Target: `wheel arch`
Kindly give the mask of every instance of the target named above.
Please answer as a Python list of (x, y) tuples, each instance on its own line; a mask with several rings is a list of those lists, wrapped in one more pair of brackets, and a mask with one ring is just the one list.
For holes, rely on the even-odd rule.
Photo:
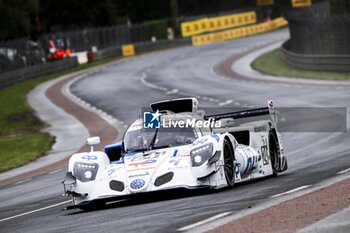
[[(233, 154), (233, 158), (235, 161), (235, 146), (234, 148), (232, 140), (235, 140), (232, 135), (232, 139), (227, 135), (226, 135), (223, 137), (225, 138), (223, 139), (228, 141), (228, 144)], [(224, 147), (224, 144), (223, 145)]]

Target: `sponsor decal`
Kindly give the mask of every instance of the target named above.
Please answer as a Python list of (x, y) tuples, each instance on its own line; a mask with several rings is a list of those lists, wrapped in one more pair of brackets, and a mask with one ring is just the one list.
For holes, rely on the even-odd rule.
[(157, 153), (143, 154), (142, 153), (129, 155), (128, 156), (124, 158), (130, 162), (143, 161), (146, 159), (156, 159), (162, 154), (159, 152), (155, 152)]
[(262, 132), (267, 131), (266, 126), (267, 125), (262, 125), (264, 126), (260, 126), (254, 127), (254, 131), (257, 132)]
[(135, 171), (148, 170), (156, 168), (153, 166), (151, 167), (149, 167), (139, 168), (127, 170), (127, 172), (133, 172)]
[(133, 181), (132, 181), (130, 185), (130, 186), (132, 189), (136, 189), (136, 190), (141, 188), (145, 185), (145, 181), (142, 179), (137, 179)]
[(113, 168), (107, 171), (108, 176), (111, 176), (115, 171), (119, 170), (120, 167), (115, 167), (117, 168)]
[(171, 157), (176, 157), (178, 152), (178, 150), (174, 150), (173, 156)]
[(169, 163), (175, 165), (173, 166), (177, 166), (182, 159), (181, 158), (179, 159), (171, 159), (169, 162)]
[(170, 167), (168, 169), (169, 171), (180, 170), (185, 169), (189, 169), (189, 166), (185, 165), (184, 166), (180, 166)]
[(262, 142), (261, 151), (261, 155), (263, 159), (263, 165), (265, 165), (269, 164), (268, 153), (267, 140), (262, 134), (261, 137)]
[(240, 168), (241, 164), (237, 162), (235, 162), (234, 171), (235, 169), (235, 176), (236, 180), (239, 179)]
[(135, 55), (135, 49), (133, 44), (126, 44), (128, 45), (123, 45), (122, 48), (122, 52), (123, 56), (131, 56)]
[(97, 160), (97, 156), (88, 155), (84, 155), (82, 158), (82, 159), (90, 161), (91, 160)]
[(150, 160), (146, 160), (139, 162), (131, 163), (128, 165), (129, 167), (134, 166), (135, 168), (142, 167), (153, 166), (153, 162), (154, 163), (158, 161), (154, 159), (148, 159)]
[(207, 138), (202, 138), (202, 139), (194, 141), (193, 146), (195, 146), (201, 144), (202, 144), (208, 140)]
[(291, 0), (292, 2), (292, 6), (295, 7), (302, 7), (311, 6), (312, 3), (311, 0)]
[(211, 136), (215, 139), (216, 139), (217, 142), (219, 142), (220, 138), (217, 134), (211, 134)]
[(176, 159), (173, 159), (169, 160), (169, 163), (174, 166), (172, 166), (167, 169), (171, 171), (176, 170), (187, 169), (190, 167), (186, 164), (181, 165), (181, 163), (179, 163), (183, 160), (180, 158)]
[(150, 173), (146, 171), (146, 172), (138, 174), (130, 175), (129, 178), (132, 178), (137, 177), (150, 175)]

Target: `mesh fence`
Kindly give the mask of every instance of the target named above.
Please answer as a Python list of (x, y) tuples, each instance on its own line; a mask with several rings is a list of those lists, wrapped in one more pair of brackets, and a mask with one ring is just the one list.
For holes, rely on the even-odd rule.
[(294, 53), (314, 55), (341, 55), (350, 54), (350, 15), (346, 14), (340, 15), (331, 15), (331, 9), (329, 3), (325, 2), (325, 3), (315, 5), (311, 7), (290, 11), (284, 16), (288, 20), (291, 38), (285, 45), (286, 49)]
[[(37, 42), (31, 41), (27, 38), (3, 42), (0, 42), (0, 73), (47, 62), (47, 56), (49, 52), (49, 40), (56, 41), (64, 41), (65, 45), (63, 46), (70, 48), (72, 52), (77, 52), (90, 50), (93, 45), (100, 50), (110, 47), (123, 45), (124, 44), (151, 41), (153, 37), (158, 40), (167, 39), (167, 29), (170, 21), (166, 19), (157, 21), (129, 26), (113, 26), (96, 28), (92, 28), (48, 34), (41, 36)], [(56, 42), (56, 47), (58, 43)]]
[(0, 73), (7, 71), (16, 69), (44, 62), (45, 60), (45, 54), (40, 43), (31, 41), (25, 38), (21, 39), (4, 42), (0, 42)]
[(78, 30), (62, 32), (62, 33), (51, 34), (45, 35), (40, 38), (40, 40), (47, 48), (47, 41), (51, 38), (59, 37), (69, 39), (72, 50), (77, 52), (89, 50), (92, 46), (96, 46), (99, 49), (103, 49), (108, 47), (130, 43), (134, 43), (146, 41), (150, 41), (154, 37), (157, 39), (165, 39), (167, 36), (167, 20), (161, 20), (154, 22), (134, 25), (132, 26), (113, 26), (97, 28), (93, 28)]

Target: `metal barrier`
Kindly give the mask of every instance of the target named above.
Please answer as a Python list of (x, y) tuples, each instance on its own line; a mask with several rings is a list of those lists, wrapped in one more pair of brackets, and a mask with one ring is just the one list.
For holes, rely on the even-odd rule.
[(49, 74), (55, 72), (61, 71), (79, 65), (78, 61), (76, 57), (72, 57), (72, 58), (63, 59), (58, 61), (35, 65), (0, 74), (0, 88), (8, 87), (9, 86), (20, 82), (29, 80), (37, 77), (43, 75)]
[(332, 15), (330, 3), (326, 2), (317, 4), (310, 7), (291, 11), (284, 15), (288, 22), (290, 33), (290, 38), (282, 47), (283, 57), (286, 62), (295, 67), (302, 69), (307, 69), (327, 71), (350, 71), (350, 48), (349, 44), (350, 38), (350, 15)]
[(6, 72), (26, 67), (44, 63), (49, 52), (49, 40), (56, 41), (56, 47), (58, 47), (58, 41), (61, 41), (60, 46), (64, 48), (69, 47), (72, 52), (78, 52), (90, 50), (94, 46), (100, 49), (109, 49), (110, 47), (132, 43), (137, 43), (145, 41), (151, 41), (152, 38), (161, 39), (167, 39), (167, 30), (169, 19), (164, 19), (155, 21), (132, 25), (112, 26), (95, 28), (91, 28), (46, 34), (41, 36), (37, 42), (30, 41), (29, 38), (24, 38), (10, 41), (0, 42), (0, 73)]
[[(189, 38), (180, 38), (182, 39), (166, 40), (159, 40), (155, 42), (145, 42), (135, 43), (134, 45), (136, 54), (141, 53), (153, 51), (161, 49), (165, 49), (174, 47), (181, 46), (191, 45), (191, 39)], [(113, 56), (122, 56), (121, 46), (114, 46), (109, 48), (108, 48), (97, 51), (93, 56), (94, 56), (94, 60), (99, 60), (107, 58)]]
[(283, 44), (281, 49), (282, 51), (282, 57), (284, 61), (290, 65), (299, 69), (307, 70), (328, 71), (350, 71), (350, 55), (315, 55), (294, 53), (290, 51), (286, 48), (289, 42), (289, 40)]
[(136, 43), (135, 46), (136, 53), (139, 53), (152, 51), (161, 49), (165, 49), (174, 47), (181, 46), (191, 45), (191, 39), (189, 38), (180, 38), (182, 39), (166, 40), (159, 40), (156, 42), (144, 42)]
[[(36, 77), (63, 70), (79, 65), (78, 61), (76, 57), (72, 57), (65, 59), (48, 63), (35, 65), (0, 74), (0, 89), (23, 81), (29, 80)], [(191, 40), (189, 37), (184, 39), (168, 40), (161, 40), (154, 42), (146, 42), (138, 43), (134, 44), (136, 53), (140, 53), (180, 46), (191, 45)], [(121, 46), (114, 46), (100, 50), (93, 54), (93, 60), (101, 60), (109, 57), (116, 56), (122, 56)]]

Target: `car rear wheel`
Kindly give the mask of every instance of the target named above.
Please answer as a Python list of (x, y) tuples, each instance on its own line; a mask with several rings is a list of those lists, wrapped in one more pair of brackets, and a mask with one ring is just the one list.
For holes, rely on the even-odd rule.
[(229, 187), (233, 187), (234, 185), (235, 178), (234, 173), (234, 153), (231, 146), (230, 145), (229, 143), (225, 138), (224, 143), (224, 148), (223, 146), (224, 152), (224, 172), (227, 183)]
[(269, 137), (269, 149), (271, 164), (272, 169), (273, 173), (272, 175), (275, 176), (277, 176), (279, 169), (279, 147), (276, 136), (275, 135), (273, 132), (270, 132)]

